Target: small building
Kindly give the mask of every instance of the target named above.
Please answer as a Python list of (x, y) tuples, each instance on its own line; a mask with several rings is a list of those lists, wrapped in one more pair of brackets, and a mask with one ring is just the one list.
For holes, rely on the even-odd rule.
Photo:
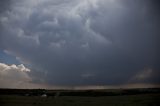
[(42, 94), (41, 97), (47, 97), (47, 94)]

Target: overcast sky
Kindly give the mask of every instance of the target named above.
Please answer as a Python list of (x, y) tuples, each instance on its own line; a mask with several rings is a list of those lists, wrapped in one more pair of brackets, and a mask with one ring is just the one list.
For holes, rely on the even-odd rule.
[(160, 12), (158, 0), (1, 0), (0, 3), (0, 87), (29, 87), (27, 88), (50, 86), (54, 87), (61, 86), (117, 86), (134, 84), (149, 85), (155, 86), (160, 84), (160, 46), (159, 42), (160, 38)]

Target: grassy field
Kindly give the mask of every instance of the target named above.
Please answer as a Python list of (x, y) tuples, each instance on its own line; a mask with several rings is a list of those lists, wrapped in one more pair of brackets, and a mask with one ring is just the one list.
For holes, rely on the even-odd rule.
[(7, 95), (1, 95), (0, 98), (0, 106), (160, 106), (160, 94), (138, 94), (140, 95), (135, 95), (111, 96), (94, 97), (72, 96), (62, 96), (56, 97), (56, 98), (51, 96), (51, 97), (30, 96), (25, 96)]

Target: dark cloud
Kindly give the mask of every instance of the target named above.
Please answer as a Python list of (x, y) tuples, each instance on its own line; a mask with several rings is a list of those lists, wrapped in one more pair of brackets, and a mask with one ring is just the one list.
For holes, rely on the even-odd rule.
[(0, 13), (4, 12), (5, 10), (9, 9), (11, 2), (11, 0), (1, 0), (0, 5)]
[[(138, 76), (137, 74), (146, 67), (151, 68), (155, 74), (151, 74), (155, 77), (149, 77), (143, 82), (148, 83), (153, 82), (159, 83), (159, 55), (159, 44), (157, 39), (159, 34), (159, 14), (158, 7), (155, 2), (151, 2), (150, 0), (137, 0), (133, 1), (125, 0), (107, 0), (109, 1), (101, 0), (61, 0), (57, 1), (47, 0), (48, 1), (39, 0), (35, 1), (30, 0), (26, 1), (13, 2), (9, 11), (5, 11), (0, 17), (1, 25), (3, 29), (1, 32), (1, 40), (0, 45), (3, 45), (3, 49), (8, 51), (24, 64), (28, 65), (33, 71), (31, 70), (32, 76), (36, 77), (36, 81), (40, 81), (43, 79), (46, 83), (58, 85), (114, 85), (128, 83), (133, 77)], [(156, 79), (156, 81), (152, 80)]]
[[(11, 0), (1, 0), (0, 5), (0, 17), (3, 15), (4, 11), (5, 11), (9, 10), (10, 6)], [(0, 24), (0, 30), (1, 28), (0, 32), (2, 32), (3, 27), (1, 21)], [(1, 40), (2, 40), (1, 36), (2, 38), (2, 33), (0, 33), (0, 38), (0, 42), (3, 42)], [(2, 44), (1, 43), (0, 48), (2, 48)]]

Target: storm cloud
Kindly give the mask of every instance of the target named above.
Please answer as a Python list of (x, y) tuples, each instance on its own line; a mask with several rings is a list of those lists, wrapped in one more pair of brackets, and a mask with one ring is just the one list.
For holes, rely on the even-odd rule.
[(2, 27), (0, 35), (0, 46), (2, 50), (11, 55), (15, 56), (17, 60), (31, 68), (30, 76), (34, 77), (35, 82), (44, 82), (51, 85), (118, 85), (130, 83), (144, 83), (159, 84), (159, 73), (160, 69), (159, 64), (160, 59), (159, 56), (159, 44), (157, 39), (160, 33), (159, 26), (160, 28), (158, 5), (157, 7), (158, 2), (150, 0), (133, 0), (135, 1), (127, 0), (53, 0), (16, 0), (18, 1), (11, 0), (9, 6), (2, 7), (3, 9), (0, 16), (0, 26)]

